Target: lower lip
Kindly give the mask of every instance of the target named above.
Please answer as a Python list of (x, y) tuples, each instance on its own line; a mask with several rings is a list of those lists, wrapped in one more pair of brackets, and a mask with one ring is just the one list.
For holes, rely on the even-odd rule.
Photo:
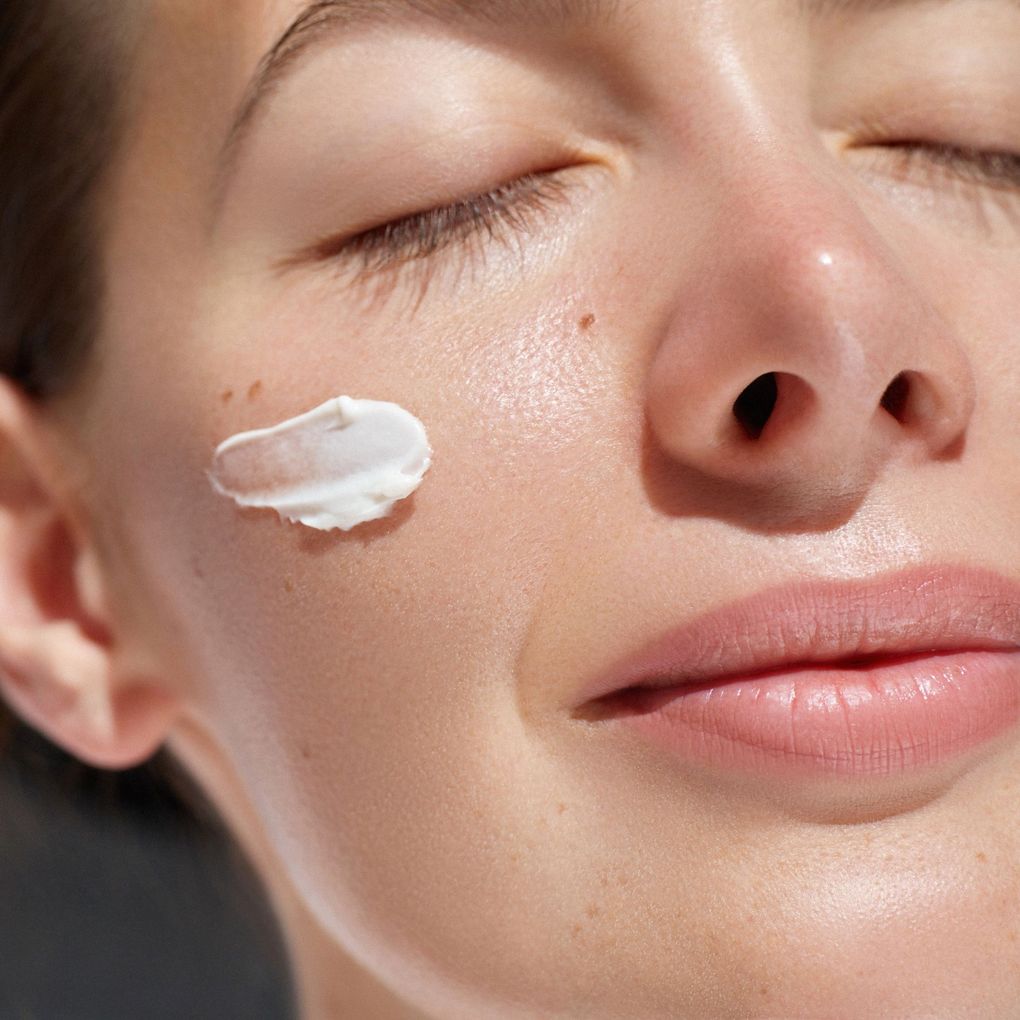
[(606, 699), (617, 724), (627, 726), (681, 758), (748, 772), (872, 777), (904, 774), (947, 762), (1009, 730), (1020, 718), (1020, 652), (971, 651), (884, 659), (869, 668), (811, 666), (696, 686), (623, 692)]

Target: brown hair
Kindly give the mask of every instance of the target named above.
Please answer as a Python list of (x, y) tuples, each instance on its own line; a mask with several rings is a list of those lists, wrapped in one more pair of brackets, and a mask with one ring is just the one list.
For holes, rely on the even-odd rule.
[[(86, 366), (101, 325), (105, 289), (102, 271), (105, 183), (118, 150), (129, 111), (131, 60), (143, 25), (148, 0), (0, 0), (0, 370), (40, 404), (70, 389)], [(114, 772), (89, 767), (17, 720), (0, 700), (0, 758), (4, 790), (31, 788), (34, 807), (42, 820), (52, 797), (63, 798), (72, 790), (76, 807), (105, 822), (113, 816), (178, 834), (193, 844), (196, 861), (209, 857), (232, 868), (225, 877), (202, 869), (199, 887), (250, 934), (254, 963), (272, 966), (286, 985), (277, 996), (291, 995), (285, 950), (275, 917), (267, 907), (256, 872), (203, 788), (165, 748), (141, 767)]]
[(140, 18), (113, 11), (109, 0), (5, 0), (0, 6), (0, 371), (16, 380), (30, 395), (44, 400), (72, 384), (93, 342), (99, 321), (103, 285), (97, 243), (102, 231), (102, 178), (116, 148), (127, 89), (123, 86), (130, 71), (129, 34)]
[[(69, 389), (84, 369), (100, 328), (104, 291), (101, 250), (104, 233), (104, 182), (118, 149), (127, 115), (132, 51), (139, 38), (146, 4), (139, 0), (0, 0), (0, 372), (15, 381), (31, 397), (40, 403)], [(0, 701), (0, 748), (32, 762), (35, 772), (56, 772), (62, 784), (72, 772), (84, 783), (114, 782), (51, 746), (17, 721)], [(150, 771), (171, 786), (197, 812), (212, 820), (212, 810), (189, 777), (166, 752), (159, 753)]]
[[(99, 244), (102, 233), (102, 178), (113, 157), (124, 113), (125, 81), (130, 69), (128, 38), (142, 18), (114, 10), (109, 0), (4, 0), (0, 5), (0, 372), (18, 383), (29, 396), (41, 401), (67, 390), (81, 372), (99, 327), (103, 290)], [(0, 704), (0, 740), (11, 735), (12, 719)], [(141, 4), (119, 5), (140, 10)]]

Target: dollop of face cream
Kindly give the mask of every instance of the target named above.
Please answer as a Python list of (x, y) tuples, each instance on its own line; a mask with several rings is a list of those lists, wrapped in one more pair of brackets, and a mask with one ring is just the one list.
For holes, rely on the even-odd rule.
[(243, 432), (229, 438), (217, 447), (208, 477), (216, 491), (244, 507), (274, 508), (281, 517), (320, 530), (349, 530), (362, 523), (388, 516), (396, 502), (416, 491), (430, 465), (432, 453), (423, 424), (416, 417), (395, 403), (338, 396), (307, 412), (272, 427)]

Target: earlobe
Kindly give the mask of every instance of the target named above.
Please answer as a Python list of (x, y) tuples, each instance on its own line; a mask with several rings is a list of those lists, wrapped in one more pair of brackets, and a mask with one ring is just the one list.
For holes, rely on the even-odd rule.
[(96, 767), (121, 770), (142, 763), (159, 748), (178, 715), (178, 703), (158, 682), (139, 676), (116, 676), (114, 656), (71, 620), (30, 625), (0, 625), (0, 687), (12, 709), (28, 723), (70, 753)]
[(61, 454), (54, 448), (41, 409), (31, 403), (9, 380), (0, 376), (0, 691), (15, 712), (54, 742), (82, 760), (97, 767), (119, 769), (139, 764), (159, 749), (178, 713), (178, 700), (153, 671), (139, 667), (139, 657), (127, 654), (126, 635), (120, 634), (110, 614), (102, 566), (79, 507), (71, 503), (77, 496)]

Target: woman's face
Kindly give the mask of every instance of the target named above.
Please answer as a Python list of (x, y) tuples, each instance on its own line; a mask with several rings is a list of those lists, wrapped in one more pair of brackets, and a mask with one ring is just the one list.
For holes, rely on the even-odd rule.
[[(1020, 151), (1020, 8), (1008, 0), (897, 3), (749, 0), (320, 2), (288, 40), (257, 101), (244, 103), (262, 56), (302, 11), (298, 0), (156, 0), (143, 48), (109, 216), (107, 320), (77, 435), (94, 463), (94, 507), (124, 619), (148, 640), (225, 769), (233, 770), (285, 875), (338, 945), (409, 1001), (436, 1017), (1010, 1016), (1020, 998), (1018, 740), (1014, 730), (938, 765), (867, 772), (765, 771), (670, 754), (631, 728), (579, 712), (590, 679), (666, 630), (747, 595), (796, 580), (863, 580), (906, 568), (985, 567), (1019, 583), (1020, 159), (988, 154)], [(208, 484), (212, 451), (227, 436), (287, 419), (340, 394), (399, 403), (423, 421), (434, 453), (431, 471), (391, 517), (344, 532), (318, 532), (227, 501)], [(760, 375), (780, 372), (771, 430), (752, 439), (737, 397)], [(493, 191), (509, 190), (388, 234), (368, 229)]]

